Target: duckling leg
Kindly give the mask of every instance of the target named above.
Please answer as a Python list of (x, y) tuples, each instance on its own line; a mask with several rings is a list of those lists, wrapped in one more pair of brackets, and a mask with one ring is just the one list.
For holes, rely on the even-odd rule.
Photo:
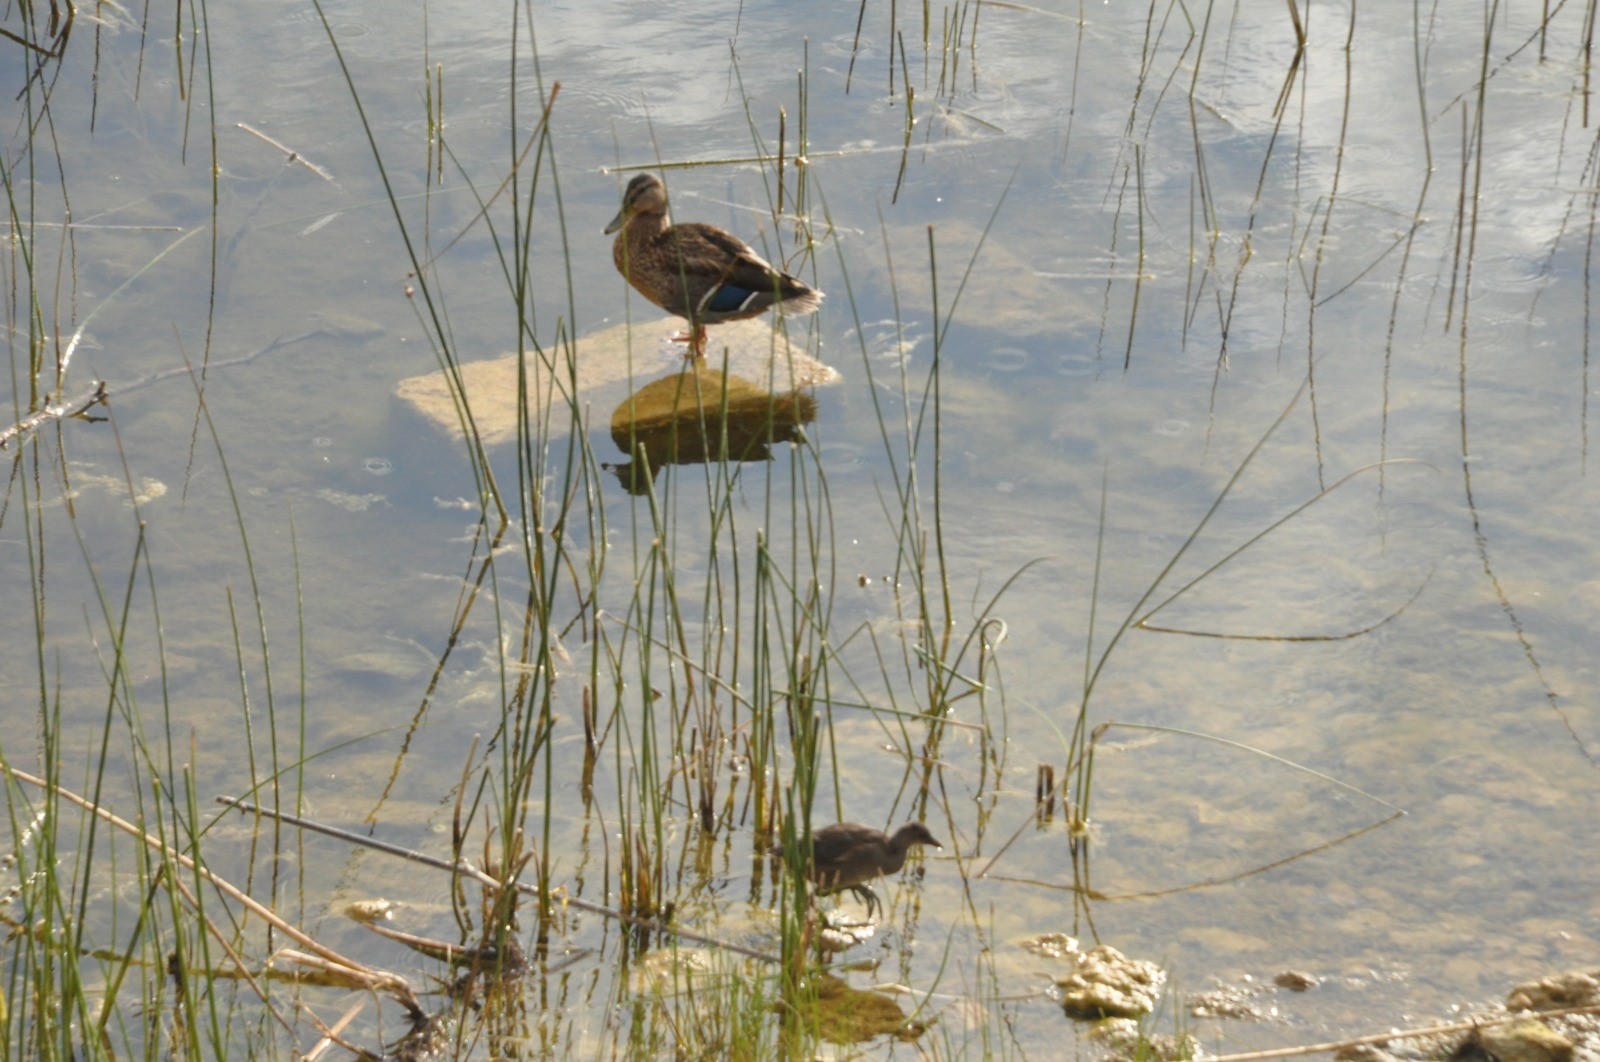
[(848, 887), (848, 890), (865, 903), (869, 919), (873, 919), (876, 912), (882, 912), (881, 902), (874, 891), (864, 883)]

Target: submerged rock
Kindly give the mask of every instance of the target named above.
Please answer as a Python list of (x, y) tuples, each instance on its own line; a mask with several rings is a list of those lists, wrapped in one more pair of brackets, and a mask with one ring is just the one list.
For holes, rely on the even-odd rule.
[(1304, 992), (1320, 984), (1320, 979), (1311, 974), (1293, 970), (1286, 970), (1276, 975), (1273, 983), (1279, 987), (1296, 992)]
[(1111, 1018), (1097, 1023), (1089, 1033), (1090, 1039), (1108, 1050), (1108, 1062), (1136, 1059), (1146, 1062), (1188, 1062), (1205, 1057), (1205, 1051), (1196, 1039), (1188, 1034), (1152, 1034), (1132, 1018)]
[(1020, 945), (1032, 954), (1054, 959), (1077, 958), (1081, 953), (1079, 941), (1070, 935), (1058, 932), (1040, 934), (1023, 940)]
[(1516, 986), (1508, 995), (1506, 1003), (1507, 1009), (1513, 1011), (1541, 1011), (1600, 1004), (1600, 970), (1592, 971), (1570, 971), (1549, 976)]
[(1500, 1062), (1566, 1062), (1573, 1057), (1574, 1045), (1570, 1039), (1538, 1020), (1528, 1019), (1501, 1026), (1482, 1029), (1479, 1035), (1484, 1050)]

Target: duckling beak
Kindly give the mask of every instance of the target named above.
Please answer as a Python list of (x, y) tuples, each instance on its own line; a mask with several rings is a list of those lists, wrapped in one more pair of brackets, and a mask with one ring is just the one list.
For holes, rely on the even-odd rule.
[(608, 235), (616, 232), (623, 228), (629, 219), (629, 215), (625, 205), (604, 229), (604, 234)]

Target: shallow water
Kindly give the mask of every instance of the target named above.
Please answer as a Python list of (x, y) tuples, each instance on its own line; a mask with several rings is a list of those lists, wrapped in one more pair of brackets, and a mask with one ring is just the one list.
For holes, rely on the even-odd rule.
[[(1580, 14), (1562, 12), (1538, 63), (1533, 7), (1500, 16), (1479, 133), (1480, 20), (1413, 27), (1411, 10), (1361, 7), (1347, 74), (1344, 12), (1319, 8), (1281, 119), (1273, 114), (1294, 44), (1281, 3), (1212, 9), (1203, 41), (1169, 8), (1156, 33), (1133, 6), (942, 8), (971, 37), (942, 53), (940, 24), (902, 23), (891, 90), (887, 9), (869, 5), (848, 93), (856, 4), (761, 7), (539, 5), (535, 27), (564, 214), (542, 190), (535, 206), (531, 329), (539, 343), (632, 319), (651, 353), (655, 312), (623, 285), (602, 234), (630, 165), (708, 162), (667, 172), (677, 215), (729, 226), (830, 293), (821, 314), (790, 326), (843, 374), (810, 428), (829, 491), (834, 644), (862, 687), (833, 693), (915, 711), (915, 685), (877, 678), (866, 630), (896, 647), (895, 533), (882, 511), (893, 482), (872, 397), (899, 419), (900, 366), (919, 389), (936, 345), (928, 262), (931, 225), (941, 314), (941, 529), (959, 626), (1032, 561), (1001, 598), (1000, 695), (957, 703), (953, 717), (1005, 740), (985, 747), (971, 728), (946, 735), (932, 823), (948, 845), (918, 879), (883, 883), (897, 920), (861, 952), (922, 993), (955, 1043), (990, 1045), (959, 997), (1034, 994), (1051, 965), (1015, 946), (1025, 936), (1066, 929), (1162, 962), (1183, 990), (1296, 967), (1329, 979), (1308, 995), (1274, 997), (1282, 1021), (1202, 1025), (1215, 1050), (1273, 1046), (1429, 1021), (1556, 969), (1597, 963), (1600, 556), (1589, 448), (1587, 133), (1575, 97)], [(166, 487), (138, 507), (162, 621), (131, 624), (129, 676), (154, 733), (165, 724), (200, 793), (242, 792), (252, 775), (243, 734), (265, 760), (264, 708), (307, 705), (308, 814), (340, 822), (375, 817), (385, 838), (442, 851), (463, 761), (503, 718), (502, 648), (517, 633), (478, 611), (419, 712), (470, 568), (477, 491), (463, 451), (397, 415), (394, 383), (439, 367), (382, 184), (320, 24), (297, 5), (254, 3), (209, 12), (220, 174), (214, 312), (206, 115), (198, 102), (183, 166), (172, 48), (141, 47), (132, 25), (106, 29), (95, 131), (87, 129), (92, 41), (80, 26), (54, 88), (55, 136), (78, 224), (172, 227), (36, 236), (71, 281), (45, 316), (62, 334), (93, 313), (71, 380), (127, 381), (204, 356), (221, 361), (294, 340), (207, 380), (208, 428), (183, 378), (113, 397), (114, 425), (64, 427), (76, 520), (46, 519), (48, 671), (64, 717), (95, 733), (105, 711), (104, 623), (80, 550), (118, 601), (137, 541), (120, 468)], [(432, 256), (457, 357), (495, 356), (516, 346), (517, 319), (479, 209), (538, 121), (535, 69), (503, 14), (455, 3), (399, 14), (391, 4), (353, 3), (333, 23), (413, 240)], [(1082, 686), (1098, 549), (1097, 651), (1185, 540), (1310, 370), (1315, 379), (1150, 605), (1349, 472), (1367, 470), (1160, 611), (1152, 624), (1250, 639), (1129, 631), (1098, 680), (1088, 719), (1171, 729), (1111, 728), (1095, 769), (1091, 886), (1114, 899), (1075, 904), (1065, 822), (1028, 829), (1036, 764), (1062, 765)], [(554, 879), (595, 902), (616, 901), (616, 828), (628, 801), (612, 754), (602, 755), (590, 804), (579, 789), (578, 667), (563, 690), (550, 801)], [(702, 850), (690, 808), (675, 807), (671, 880), (683, 922), (773, 947), (770, 887), (742, 810)], [(907, 738), (895, 722), (841, 705), (833, 713), (844, 816), (880, 824), (908, 815)], [(317, 886), (339, 894), (404, 896), (424, 932), (453, 933), (444, 881), (329, 847), (307, 863)], [(770, 148), (784, 108), (791, 179), (802, 67), (814, 260), (795, 255), (794, 226), (772, 224), (769, 169), (716, 161), (753, 155), (751, 122)], [(596, 950), (559, 1012), (565, 1051), (607, 1042), (616, 932), (580, 916), (569, 939)], [(673, 555), (694, 638), (735, 620), (702, 616), (704, 473), (668, 476)], [(768, 526), (785, 551), (799, 463), (746, 468), (731, 505), (743, 537)], [(607, 482), (611, 588), (624, 603), (650, 531), (647, 504)], [(1007, 1043), (1050, 1056), (1068, 1022), (1039, 996), (1005, 1004)], [(447, 175), (428, 198), (424, 71), (444, 64)], [(39, 657), (29, 635), (0, 653), (17, 720), (37, 702)], [(20, 603), (33, 570), (15, 509), (0, 527), (0, 580)], [(1458, 234), (1464, 113), (1477, 210)], [(274, 686), (266, 688), (242, 523), (271, 647)], [(36, 173), (37, 221), (60, 222), (59, 180)], [(620, 460), (600, 404), (584, 437), (602, 461)], [(508, 625), (527, 589), (510, 575), (491, 586)], [(330, 174), (327, 180), (235, 126), (243, 121)], [(918, 124), (902, 160), (908, 72)], [(15, 762), (33, 756), (19, 725), (3, 750)], [(11, 405), (27, 411), (14, 347)], [(514, 453), (490, 461), (514, 485)], [(817, 814), (834, 817), (831, 776)]]

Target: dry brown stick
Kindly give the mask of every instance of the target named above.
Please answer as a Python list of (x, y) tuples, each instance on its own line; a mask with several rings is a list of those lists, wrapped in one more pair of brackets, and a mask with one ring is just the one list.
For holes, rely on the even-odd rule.
[(350, 1045), (343, 1040), (340, 1034), (367, 1004), (364, 998), (355, 1003), (331, 1026), (324, 1026), (324, 1034), (314, 1046), (302, 1056), (302, 1062), (316, 1062), (332, 1046), (336, 1044), (352, 1049)]
[[(251, 988), (268, 1011), (287, 1032), (293, 1033), (292, 1025), (272, 1003), (268, 994), (257, 979), (248, 969), (248, 964), (208, 916), (202, 914), (201, 904), (182, 879), (174, 874), (168, 874), (168, 878), (183, 900), (200, 920), (206, 930), (232, 962), (239, 975)], [(108, 997), (105, 1002), (105, 1010), (100, 1023), (102, 1029), (111, 1012), (112, 999)]]
[(298, 333), (287, 337), (281, 336), (250, 353), (201, 365), (184, 364), (146, 374), (124, 383), (106, 385), (108, 391), (119, 396), (174, 377), (212, 371), (247, 364), (264, 355), (311, 338), (330, 334), (328, 329), (318, 328)]
[[(332, 826), (253, 804), (237, 798), (218, 796), (215, 802), (251, 813), (262, 814), (292, 825), (469, 878), (486, 888), (497, 890), (510, 887), (526, 895), (539, 896), (540, 888), (517, 881), (502, 882), (481, 871), (464, 859), (455, 863), (396, 845), (363, 836)], [(550, 890), (563, 905), (618, 920), (648, 932), (659, 932), (776, 964), (780, 958), (764, 952), (663, 923), (655, 919), (643, 918), (589, 901), (567, 895), (562, 889)]]
[(317, 941), (283, 919), (229, 882), (129, 822), (69, 790), (5, 764), (0, 764), (0, 770), (19, 780), (51, 792), (88, 811), (157, 852), (199, 875), (214, 887), (314, 953), (339, 964), (368, 972), (373, 987), (391, 991), (413, 1016), (425, 1014), (409, 983), (399, 975), (371, 968), (347, 958)]
[(10, 427), (0, 432), (0, 449), (6, 449), (12, 440), (30, 432), (47, 422), (81, 414), (94, 405), (106, 402), (108, 395), (106, 381), (96, 381), (93, 388), (70, 400), (53, 402)]
[[(130, 392), (177, 376), (205, 372), (247, 364), (264, 355), (284, 347), (327, 333), (328, 329), (314, 329), (284, 337), (279, 337), (250, 353), (233, 358), (215, 361), (205, 366), (181, 365), (143, 375), (125, 383), (111, 384), (98, 379), (92, 388), (70, 400), (53, 402), (10, 427), (0, 431), (0, 449), (6, 449), (12, 440), (34, 430), (49, 421), (80, 415), (96, 404), (108, 404), (112, 394), (120, 396)], [(76, 337), (68, 349), (67, 359), (76, 345)]]
[(426, 270), (450, 250), (483, 218), (488, 216), (490, 209), (496, 201), (512, 184), (530, 152), (545, 137), (551, 112), (561, 89), (561, 83), (557, 81), (552, 84), (552, 90), (541, 115), (527, 138), (523, 148), (512, 165), (511, 171), (505, 177), (497, 188), (481, 206), (479, 210), (447, 244), (429, 258), (422, 268)]
[(331, 183), (337, 183), (331, 173), (322, 167), (311, 162), (296, 150), (292, 149), (266, 134), (243, 122), (236, 122), (236, 127), (253, 135), (281, 151), (287, 156), (287, 161), (293, 163), (299, 163), (323, 179)]
[(1034, 808), (1034, 819), (1024, 819), (1019, 827), (992, 856), (975, 877), (981, 879), (987, 877), (990, 871), (1029, 826), (1031, 822), (1036, 822), (1039, 809), (1044, 802), (1036, 794), (1036, 802)]
[(1257, 1060), (1292, 1057), (1310, 1054), (1332, 1052), (1351, 1047), (1494, 1027), (1516, 1021), (1530, 1019), (1540, 1020), (1577, 1014), (1600, 1013), (1600, 1003), (1548, 1011), (1519, 1011), (1495, 1018), (1453, 1023), (1403, 1031), (1374, 1034), (1344, 1040), (1292, 1047), (1209, 1057), (1208, 1062), (1253, 1062)]

